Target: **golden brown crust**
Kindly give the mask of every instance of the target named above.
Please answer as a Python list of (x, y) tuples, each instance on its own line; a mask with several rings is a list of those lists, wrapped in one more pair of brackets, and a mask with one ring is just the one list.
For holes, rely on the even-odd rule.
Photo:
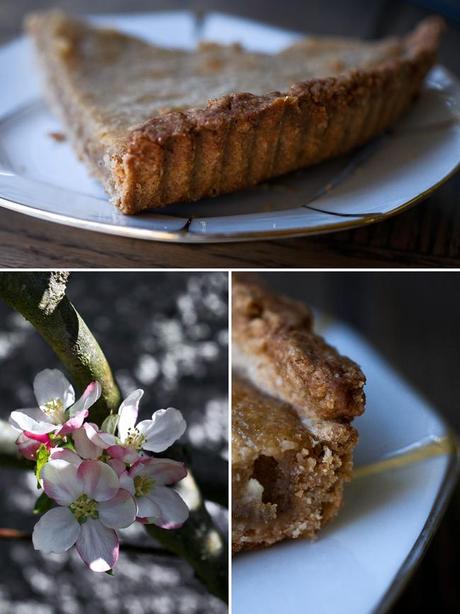
[[(116, 148), (107, 145), (102, 157), (92, 139), (97, 140), (101, 137), (83, 126), (85, 145), (79, 147), (80, 153), (100, 178), (114, 201), (124, 213), (135, 213), (147, 208), (164, 206), (173, 202), (197, 199), (247, 187), (274, 176), (316, 163), (345, 152), (365, 142), (391, 125), (409, 106), (419, 91), (425, 75), (434, 62), (442, 25), (441, 19), (431, 18), (421, 23), (413, 33), (401, 41), (401, 53), (370, 68), (352, 71), (334, 78), (318, 78), (294, 84), (286, 91), (256, 95), (236, 92), (208, 102), (207, 108), (194, 108), (184, 111), (171, 111), (146, 121), (126, 135)], [(43, 56), (51, 90), (61, 88), (51, 67), (56, 67), (56, 59), (49, 56), (49, 38), (55, 34), (47, 29), (47, 15), (30, 19), (28, 28)], [(62, 96), (53, 96), (67, 125), (75, 119), (75, 114), (62, 107)], [(71, 39), (72, 20), (67, 19), (68, 27), (61, 38)], [(77, 142), (80, 137), (77, 133), (74, 137)]]
[(352, 451), (357, 441), (357, 434), (353, 427), (329, 421), (314, 421), (302, 422), (290, 406), (265, 395), (245, 381), (234, 375), (232, 382), (232, 542), (233, 552), (256, 547), (266, 546), (287, 538), (314, 537), (327, 521), (336, 514), (341, 504), (343, 483), (351, 477), (352, 463)]
[[(331, 78), (316, 79), (292, 85), (288, 92), (276, 92), (263, 96), (236, 93), (210, 102), (207, 109), (193, 110), (165, 115), (160, 127), (156, 118), (147, 122), (138, 129), (145, 138), (158, 142), (165, 130), (170, 131), (173, 139), (179, 137), (185, 127), (191, 139), (195, 140), (202, 129), (212, 130), (220, 144), (221, 158), (227, 151), (234, 124), (244, 124), (245, 140), (254, 143), (254, 147), (245, 149), (247, 158), (233, 164), (232, 156), (226, 155), (227, 164), (220, 164), (213, 187), (200, 190), (201, 178), (199, 174), (195, 177), (195, 187), (193, 194), (186, 188), (178, 200), (196, 199), (243, 188), (278, 175), (311, 165), (346, 152), (362, 144), (394, 123), (409, 106), (419, 91), (424, 77), (433, 65), (443, 22), (437, 18), (429, 18), (404, 40), (405, 53), (403, 57), (389, 60), (378, 67), (367, 71), (355, 71), (348, 75)], [(138, 132), (127, 149), (136, 156)], [(299, 134), (305, 129), (308, 135), (304, 145), (299, 142)], [(173, 202), (165, 192), (161, 206)], [(170, 160), (171, 164), (180, 164), (180, 155)], [(355, 117), (364, 119), (354, 126)], [(286, 155), (276, 156), (278, 148)], [(129, 207), (135, 209), (137, 205), (133, 201)], [(300, 150), (297, 157), (295, 153), (298, 146)], [(225, 170), (226, 180), (221, 179)]]
[(348, 421), (364, 411), (365, 398), (364, 391), (365, 377), (358, 365), (348, 358), (341, 355), (312, 330), (312, 314), (303, 304), (275, 295), (259, 282), (244, 275), (234, 274), (232, 286), (232, 365), (262, 390), (294, 406), (301, 415), (318, 418)]

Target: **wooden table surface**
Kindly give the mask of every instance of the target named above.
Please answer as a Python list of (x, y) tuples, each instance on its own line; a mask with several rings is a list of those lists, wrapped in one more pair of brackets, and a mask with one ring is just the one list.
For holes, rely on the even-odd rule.
[[(460, 179), (458, 174), (418, 206), (389, 220), (364, 228), (321, 236), (235, 244), (179, 245), (120, 238), (76, 229), (41, 221), (2, 209), (0, 213), (0, 267), (197, 267), (237, 268), (306, 267), (460, 267), (460, 209), (459, 205)], [(3, 0), (0, 4), (0, 43), (10, 40), (20, 33), (22, 18), (27, 11), (54, 5), (84, 12), (113, 12), (192, 8), (200, 11), (218, 10), (258, 19), (284, 27), (315, 33), (327, 33), (366, 37), (374, 37), (405, 32), (430, 11), (414, 3), (377, 0), (370, 2), (366, 0), (317, 2), (261, 0), (203, 0), (192, 2), (134, 0), (130, 2), (93, 0), (75, 1)], [(440, 55), (440, 61), (456, 74), (460, 76), (460, 23), (450, 20)]]

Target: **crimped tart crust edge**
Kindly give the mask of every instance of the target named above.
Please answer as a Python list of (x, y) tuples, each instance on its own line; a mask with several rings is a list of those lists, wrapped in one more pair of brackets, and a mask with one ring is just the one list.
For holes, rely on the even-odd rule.
[[(263, 96), (235, 93), (209, 103), (206, 109), (173, 112), (147, 122), (131, 134), (126, 152), (113, 159), (112, 172), (115, 178), (117, 204), (126, 213), (135, 213), (150, 206), (163, 206), (177, 201), (193, 200), (234, 191), (344, 153), (364, 143), (393, 124), (408, 108), (420, 89), (425, 75), (434, 63), (442, 22), (439, 18), (428, 18), (414, 32), (405, 38), (406, 57), (386, 61), (372, 70), (356, 71), (344, 76), (312, 80), (295, 84), (285, 93), (276, 92)], [(156, 169), (154, 178), (149, 180), (152, 168)]]

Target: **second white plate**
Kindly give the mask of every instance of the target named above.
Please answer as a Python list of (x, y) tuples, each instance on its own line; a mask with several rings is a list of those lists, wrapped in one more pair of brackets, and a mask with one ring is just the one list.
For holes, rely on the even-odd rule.
[(434, 455), (402, 466), (355, 479), (346, 487), (344, 505), (338, 516), (315, 541), (301, 540), (286, 542), (264, 550), (238, 555), (233, 560), (232, 582), (233, 610), (236, 614), (252, 614), (256, 612), (267, 614), (314, 612), (318, 614), (366, 614), (385, 611), (395, 599), (421, 557), (439, 520), (458, 473), (458, 459), (454, 442), (448, 428), (432, 408), (357, 334), (345, 325), (337, 323), (327, 327), (323, 333), (329, 342), (361, 365), (367, 377), (367, 408), (365, 414), (354, 422), (359, 431), (360, 437), (355, 456), (355, 467), (376, 467), (379, 462), (407, 450), (418, 450), (427, 443), (441, 441), (450, 445), (435, 447)]

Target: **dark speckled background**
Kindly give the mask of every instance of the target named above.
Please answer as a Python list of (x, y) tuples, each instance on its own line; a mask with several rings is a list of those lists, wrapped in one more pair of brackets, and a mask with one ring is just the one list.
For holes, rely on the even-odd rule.
[[(124, 394), (140, 386), (146, 390), (141, 406), (144, 418), (160, 407), (175, 406), (182, 411), (188, 423), (186, 438), (192, 445), (221, 457), (227, 454), (228, 331), (227, 326), (227, 275), (223, 273), (72, 273), (68, 287), (68, 295), (94, 333), (110, 362)], [(206, 593), (189, 567), (178, 559), (122, 553), (114, 577), (88, 572), (76, 554), (43, 556), (35, 552), (29, 543), (0, 541), (0, 614), (81, 614), (122, 614), (224, 613), (227, 607)], [(11, 409), (33, 405), (32, 383), (35, 373), (46, 367), (61, 367), (55, 356), (38, 335), (22, 318), (0, 303), (0, 419), (7, 419)], [(0, 526), (30, 530), (35, 521), (31, 511), (36, 493), (33, 477), (19, 470), (0, 468)], [(215, 504), (209, 504), (210, 511), (222, 528), (226, 531), (226, 511)], [(146, 543), (144, 530), (140, 529), (125, 536), (129, 541)]]

